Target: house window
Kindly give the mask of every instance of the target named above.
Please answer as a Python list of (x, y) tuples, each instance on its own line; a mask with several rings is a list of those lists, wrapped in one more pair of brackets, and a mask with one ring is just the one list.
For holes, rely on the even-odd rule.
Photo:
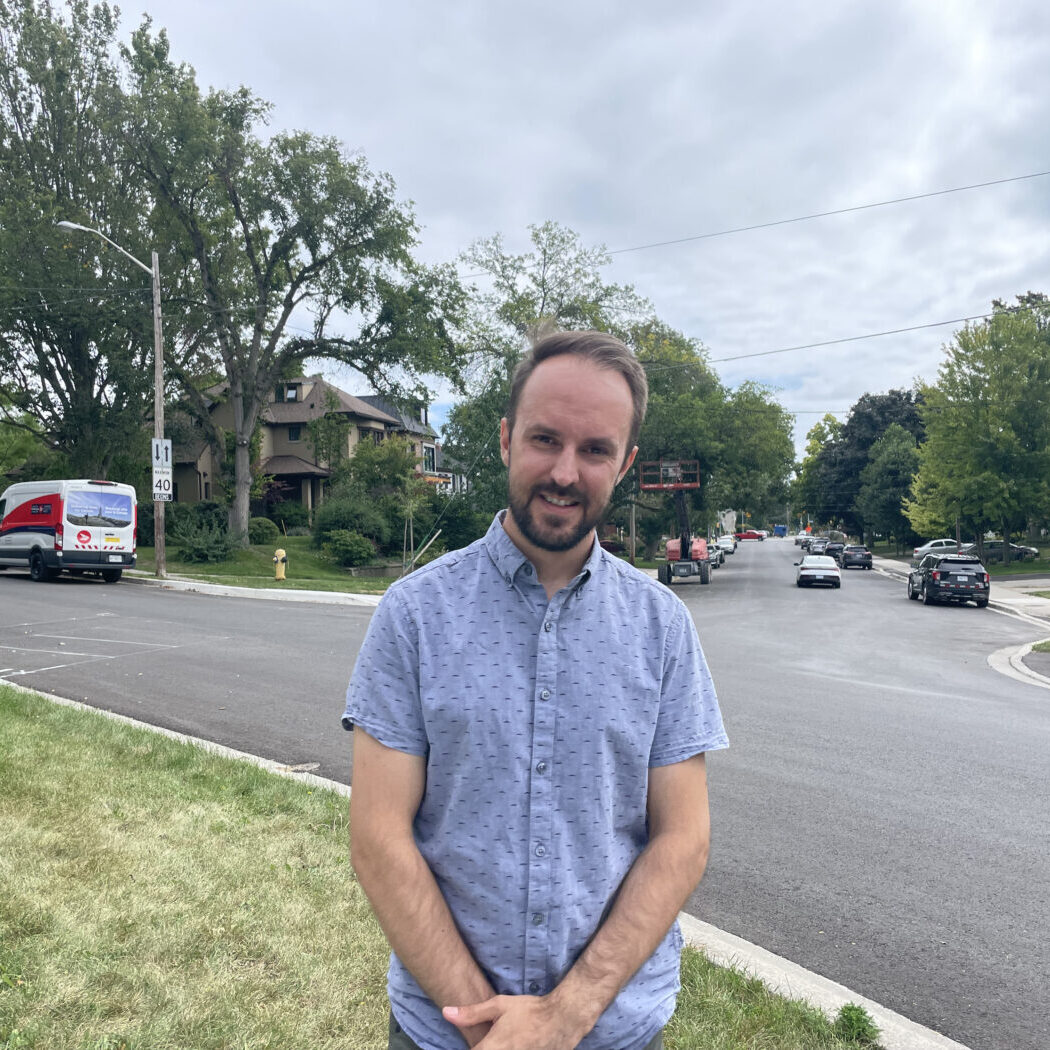
[(301, 425), (290, 425), (288, 428), (288, 438), (289, 442), (297, 442), (301, 440), (301, 435), (302, 429)]
[(432, 473), (436, 471), (435, 452), (434, 446), (424, 446), (423, 455), (423, 459), (424, 471), (428, 473)]

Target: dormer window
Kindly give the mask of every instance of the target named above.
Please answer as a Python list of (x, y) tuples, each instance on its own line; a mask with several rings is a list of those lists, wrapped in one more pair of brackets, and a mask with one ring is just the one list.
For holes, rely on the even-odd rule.
[(301, 386), (297, 384), (288, 383), (279, 385), (275, 391), (275, 402), (280, 403), (294, 403), (301, 400)]

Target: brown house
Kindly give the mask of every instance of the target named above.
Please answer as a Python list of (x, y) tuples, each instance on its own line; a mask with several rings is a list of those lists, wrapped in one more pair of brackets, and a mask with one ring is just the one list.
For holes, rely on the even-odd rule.
[[(355, 397), (330, 384), (319, 375), (285, 381), (274, 390), (261, 416), (260, 470), (282, 486), (285, 499), (300, 503), (310, 511), (323, 500), (325, 480), (330, 476), (329, 464), (318, 461), (310, 439), (308, 424), (334, 412), (348, 421), (345, 452), (348, 456), (360, 440), (381, 441), (389, 433), (406, 433), (416, 446), (421, 446), (420, 436), (407, 428), (400, 412), (391, 406), (389, 411), (371, 402), (376, 399)], [(201, 440), (176, 445), (174, 479), (176, 501), (191, 503), (215, 496), (216, 466), (207, 441)], [(232, 411), (226, 402), (216, 402), (212, 411), (219, 426), (232, 431)], [(418, 448), (422, 466), (424, 451)]]

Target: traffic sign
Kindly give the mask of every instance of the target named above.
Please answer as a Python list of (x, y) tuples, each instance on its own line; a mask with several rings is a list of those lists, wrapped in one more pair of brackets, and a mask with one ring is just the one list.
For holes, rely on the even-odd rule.
[(153, 502), (161, 502), (173, 501), (173, 477), (172, 444), (170, 439), (152, 438), (152, 464), (153, 468), (152, 491)]

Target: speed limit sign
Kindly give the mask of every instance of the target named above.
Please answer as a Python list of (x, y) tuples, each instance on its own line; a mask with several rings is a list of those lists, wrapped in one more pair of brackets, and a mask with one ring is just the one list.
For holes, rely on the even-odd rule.
[(152, 484), (152, 498), (154, 502), (161, 501), (173, 501), (173, 480), (172, 447), (171, 440), (154, 438), (152, 442), (152, 465), (153, 469)]

